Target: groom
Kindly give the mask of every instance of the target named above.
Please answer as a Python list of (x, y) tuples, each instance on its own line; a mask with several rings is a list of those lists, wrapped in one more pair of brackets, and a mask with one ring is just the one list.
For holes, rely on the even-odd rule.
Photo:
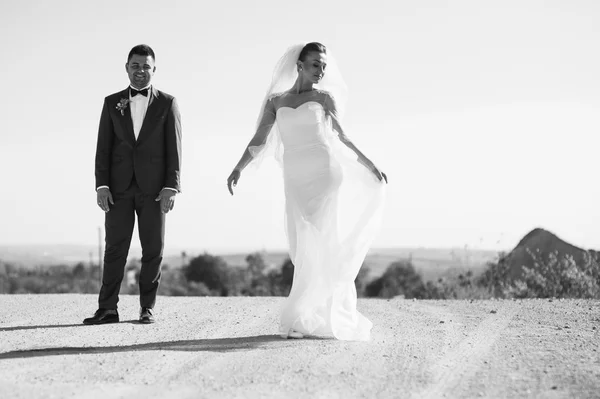
[(129, 87), (105, 98), (100, 120), (95, 161), (97, 204), (105, 213), (105, 241), (104, 268), (98, 308), (93, 317), (84, 319), (83, 324), (98, 324), (115, 323), (119, 321), (117, 309), (118, 295), (130, 246), (136, 214), (142, 251), (142, 264), (139, 277), (140, 303), (141, 307), (139, 320), (142, 324), (155, 322), (153, 310), (161, 275), (160, 270), (164, 246), (165, 214), (173, 209), (175, 196), (180, 190), (181, 142), (181, 127), (178, 106), (175, 98), (156, 89), (151, 83), (155, 70), (155, 54), (148, 45), (137, 45), (131, 49), (125, 66), (130, 82)]

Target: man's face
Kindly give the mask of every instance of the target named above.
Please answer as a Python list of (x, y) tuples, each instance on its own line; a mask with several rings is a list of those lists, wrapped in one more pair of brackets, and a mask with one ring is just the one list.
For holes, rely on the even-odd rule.
[(152, 56), (148, 56), (133, 54), (132, 56), (126, 64), (126, 70), (128, 74), (131, 85), (137, 89), (141, 89), (149, 85), (156, 69), (154, 60)]

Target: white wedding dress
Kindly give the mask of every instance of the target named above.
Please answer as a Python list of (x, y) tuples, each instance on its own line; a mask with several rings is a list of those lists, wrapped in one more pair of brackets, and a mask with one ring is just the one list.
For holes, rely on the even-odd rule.
[(291, 291), (283, 306), (280, 324), (280, 333), (287, 336), (292, 330), (305, 335), (328, 336), (343, 340), (369, 340), (372, 323), (357, 310), (357, 296), (354, 281), (375, 236), (379, 229), (384, 202), (385, 184), (377, 179), (374, 174), (357, 161), (357, 156), (340, 141), (322, 102), (316, 100), (302, 103), (296, 107), (274, 106), (276, 129), (270, 134), (277, 134), (283, 149), (282, 159), (286, 204), (286, 227), (289, 243), (290, 257), (295, 267)]

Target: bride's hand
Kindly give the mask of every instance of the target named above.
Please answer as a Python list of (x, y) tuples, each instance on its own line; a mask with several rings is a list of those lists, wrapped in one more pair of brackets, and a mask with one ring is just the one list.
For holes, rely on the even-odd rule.
[(364, 159), (361, 163), (375, 175), (379, 181), (385, 180), (386, 183), (388, 183), (387, 175), (379, 170), (370, 160), (366, 159)]
[(386, 183), (387, 185), (388, 181), (387, 176), (384, 172), (380, 172), (382, 176)]
[(234, 169), (231, 173), (227, 180), (228, 188), (232, 196), (233, 194), (233, 187), (235, 187), (236, 186), (241, 175), (241, 174), (240, 170), (236, 169)]
[(372, 166), (371, 170), (375, 175), (378, 179), (380, 181), (385, 180), (386, 184), (388, 183), (387, 175), (385, 173), (380, 171), (377, 167), (373, 166)]

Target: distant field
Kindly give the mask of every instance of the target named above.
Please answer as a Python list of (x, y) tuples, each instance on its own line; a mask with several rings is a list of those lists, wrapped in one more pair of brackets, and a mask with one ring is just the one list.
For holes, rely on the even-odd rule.
[[(447, 275), (460, 273), (469, 270), (476, 274), (481, 271), (487, 262), (496, 258), (498, 252), (489, 250), (466, 250), (462, 248), (424, 248), (373, 248), (367, 256), (365, 263), (369, 268), (371, 278), (380, 276), (390, 264), (396, 261), (410, 259), (425, 280), (436, 280)], [(87, 246), (51, 246), (47, 245), (30, 247), (8, 246), (0, 246), (0, 261), (17, 264), (26, 267), (47, 266), (61, 264), (73, 265), (80, 262), (97, 264), (97, 249)], [(191, 258), (203, 252), (186, 251), (186, 257), (176, 253), (166, 254), (163, 263), (173, 268), (179, 268)], [(231, 267), (246, 267), (245, 258), (250, 252), (228, 254), (210, 253), (222, 257)], [(286, 252), (280, 251), (262, 252), (269, 267), (280, 267), (288, 256)], [(139, 251), (133, 248), (130, 252), (130, 261), (140, 257)]]
[(384, 273), (387, 267), (392, 263), (399, 260), (406, 260), (410, 259), (412, 263), (425, 280), (436, 280), (449, 274), (453, 274), (463, 272), (470, 270), (476, 274), (482, 271), (486, 263), (497, 258), (497, 252), (488, 250), (471, 250), (442, 248), (397, 248), (393, 249), (378, 249), (371, 251), (364, 262), (370, 267), (372, 277), (377, 277)]
[[(497, 255), (497, 251), (482, 250), (444, 249), (432, 248), (394, 248), (390, 249), (374, 249), (366, 256), (365, 264), (370, 268), (370, 277), (374, 278), (383, 274), (388, 266), (395, 261), (411, 259), (414, 266), (421, 274), (425, 280), (436, 280), (441, 277), (470, 270), (476, 274), (482, 271), (486, 263), (495, 259)], [(281, 252), (264, 253), (265, 260), (271, 267), (280, 267), (287, 258), (287, 253)], [(246, 266), (246, 254), (233, 254), (229, 255), (221, 255), (230, 266)]]

